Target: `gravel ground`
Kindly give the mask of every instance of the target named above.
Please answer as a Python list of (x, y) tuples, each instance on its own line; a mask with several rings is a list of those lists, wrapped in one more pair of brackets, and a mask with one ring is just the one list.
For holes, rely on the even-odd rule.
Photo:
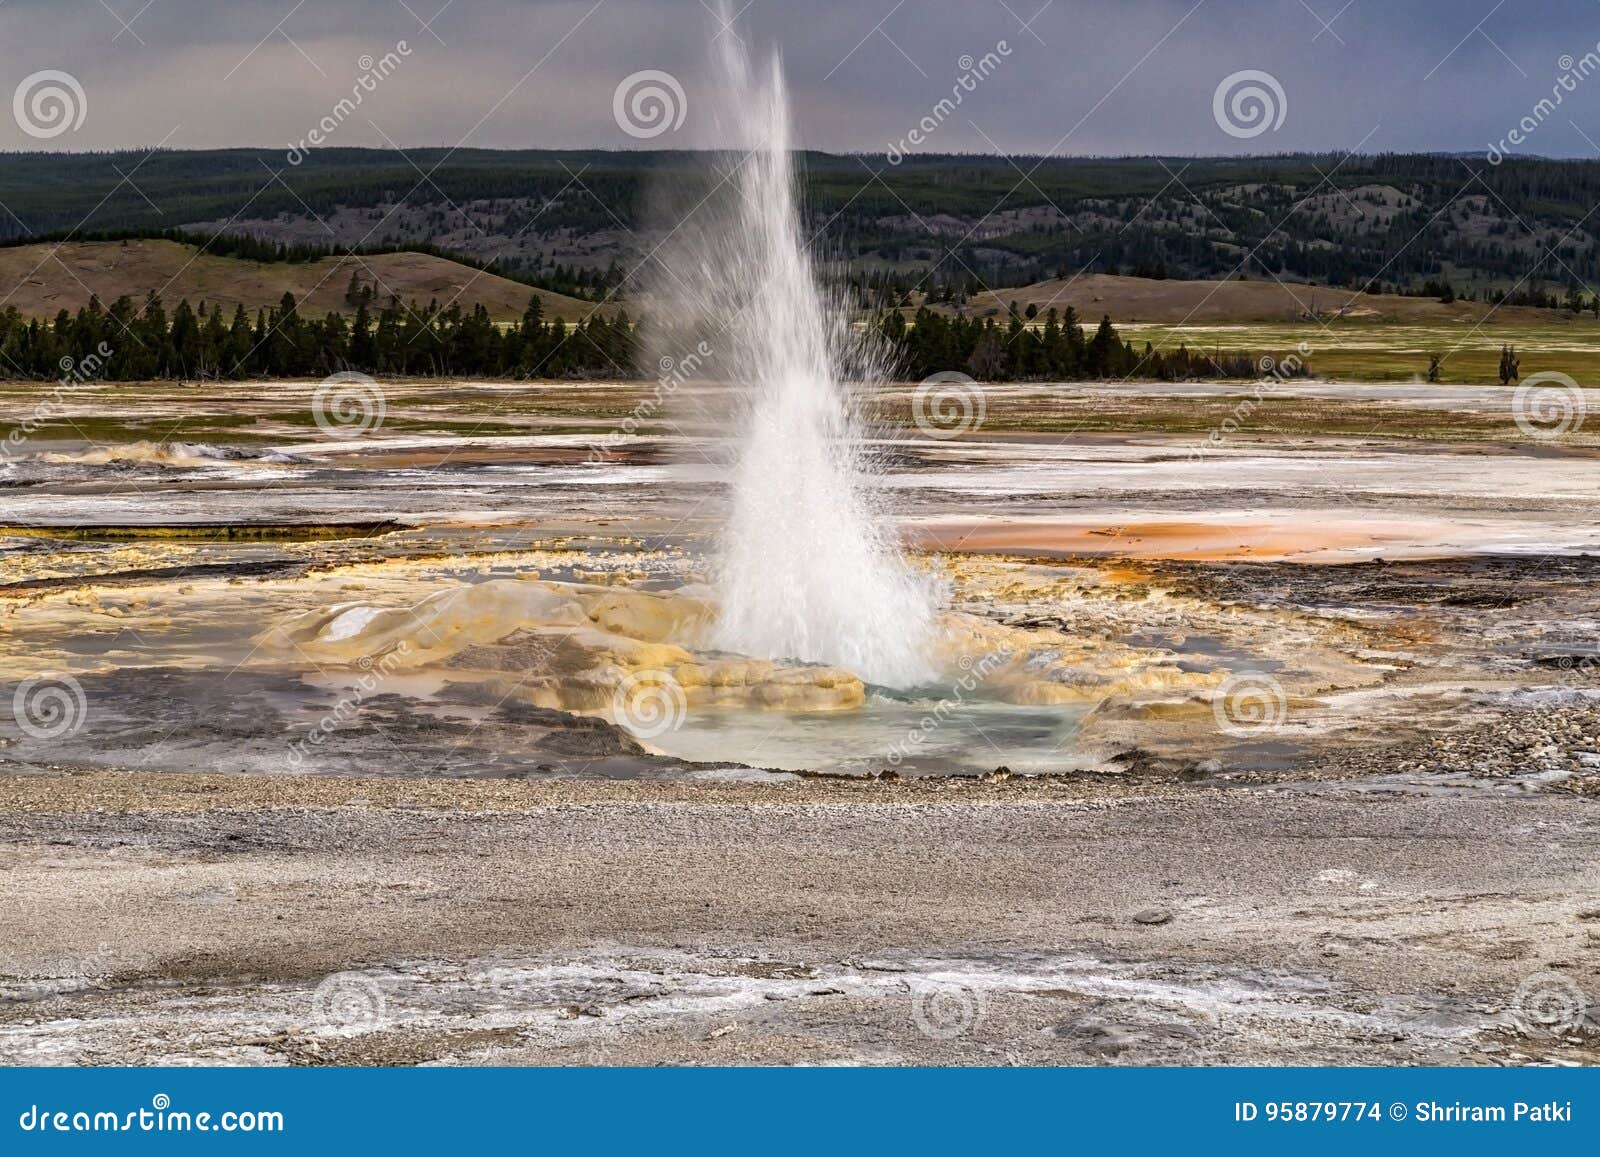
[(0, 1012), (0, 1059), (14, 1063), (1504, 1063), (1600, 1061), (1600, 870), (1594, 855), (1600, 820), (1591, 800), (1554, 794), (1433, 793), (1324, 783), (1316, 791), (1115, 781), (866, 783), (481, 782), (97, 773), (0, 778), (0, 860), (7, 883), (0, 924), (7, 955)]

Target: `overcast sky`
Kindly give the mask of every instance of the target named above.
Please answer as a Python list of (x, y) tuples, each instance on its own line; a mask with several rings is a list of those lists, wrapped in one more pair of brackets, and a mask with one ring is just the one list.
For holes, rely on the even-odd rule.
[[(366, 61), (395, 51), (399, 63), (325, 138), (336, 145), (531, 147), (688, 147), (702, 143), (711, 36), (739, 35), (757, 51), (781, 51), (793, 93), (798, 137), (809, 148), (879, 152), (903, 142), (908, 151), (1089, 154), (1278, 152), (1292, 150), (1485, 150), (1529, 116), (1538, 126), (1514, 152), (1597, 157), (1600, 143), (1600, 73), (1573, 81), (1560, 106), (1541, 115), (1534, 108), (1600, 39), (1600, 4), (1593, 0), (1333, 0), (892, 0), (753, 0), (727, 33), (699, 0), (23, 0), (0, 0), (0, 88), (14, 99), (0, 122), (0, 149), (96, 149), (167, 145), (173, 149), (299, 142), (356, 87)], [(666, 71), (684, 90), (682, 125), (645, 138), (620, 128), (613, 99), (623, 79), (642, 70)], [(1269, 122), (1219, 127), (1214, 98), (1223, 79), (1246, 69), (1270, 74), (1283, 96), (1256, 81), (1275, 106)], [(70, 85), (36, 73), (66, 72), (82, 91), (82, 123), (60, 132), (29, 98), (54, 85), (77, 103)], [(997, 63), (950, 114), (933, 112), (967, 71), (992, 52)], [(926, 116), (935, 127), (919, 145), (906, 138)]]

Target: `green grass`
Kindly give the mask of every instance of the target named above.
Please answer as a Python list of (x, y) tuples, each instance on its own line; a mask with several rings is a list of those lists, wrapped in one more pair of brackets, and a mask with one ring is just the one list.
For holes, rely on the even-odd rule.
[(1310, 349), (1305, 359), (1314, 377), (1337, 380), (1376, 382), (1425, 380), (1431, 354), (1442, 356), (1440, 383), (1497, 385), (1501, 345), (1512, 344), (1518, 352), (1522, 378), (1547, 370), (1564, 373), (1583, 383), (1600, 382), (1600, 323), (1585, 319), (1546, 323), (1486, 324), (1476, 328), (1470, 323), (1416, 324), (1340, 322), (1325, 326), (1314, 323), (1252, 323), (1236, 325), (1124, 325), (1118, 331), (1138, 349), (1147, 341), (1160, 350), (1186, 344), (1192, 349), (1245, 350), (1276, 355), (1295, 351), (1303, 341)]

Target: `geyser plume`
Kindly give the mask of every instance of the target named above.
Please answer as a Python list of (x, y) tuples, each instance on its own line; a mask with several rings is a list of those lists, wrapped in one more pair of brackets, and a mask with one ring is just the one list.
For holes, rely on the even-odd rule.
[(653, 316), (665, 318), (652, 353), (680, 360), (695, 349), (706, 351), (703, 368), (732, 384), (734, 442), (726, 459), (731, 492), (715, 565), (719, 611), (713, 632), (716, 646), (757, 657), (837, 664), (876, 684), (907, 687), (930, 678), (929, 645), (934, 608), (930, 585), (907, 565), (874, 505), (860, 421), (846, 380), (869, 381), (879, 372), (875, 359), (852, 336), (846, 309), (824, 297), (801, 235), (786, 96), (778, 58), (762, 76), (755, 76), (736, 36), (721, 37), (721, 95), (713, 111), (721, 165), (710, 194), (678, 222), (673, 250), (664, 254)]

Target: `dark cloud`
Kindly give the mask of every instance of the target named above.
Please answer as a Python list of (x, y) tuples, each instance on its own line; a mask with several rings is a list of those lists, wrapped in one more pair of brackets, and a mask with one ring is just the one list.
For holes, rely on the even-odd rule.
[[(65, 70), (81, 83), (89, 107), (81, 129), (43, 140), (20, 131), (11, 116), (0, 117), (0, 148), (205, 147), (296, 142), (330, 114), (338, 121), (328, 143), (509, 147), (670, 146), (706, 143), (714, 131), (700, 119), (711, 36), (740, 35), (758, 51), (780, 51), (792, 89), (799, 137), (812, 148), (882, 152), (892, 143), (921, 151), (1202, 154), (1363, 147), (1366, 151), (1483, 150), (1530, 115), (1539, 123), (1520, 151), (1567, 156), (1600, 155), (1600, 76), (1581, 78), (1552, 111), (1534, 112), (1563, 75), (1562, 58), (1600, 51), (1600, 6), (1589, 0), (1494, 4), (1494, 0), (1121, 0), (755, 0), (727, 33), (699, 0), (308, 0), (246, 0), (225, 5), (197, 0), (139, 0), (11, 0), (0, 9), (0, 75), (6, 95), (39, 69)], [(613, 94), (622, 78), (646, 68), (668, 72), (681, 82), (689, 108), (682, 130), (646, 140), (626, 134), (613, 117)], [(1281, 86), (1286, 106), (1281, 127), (1254, 137), (1229, 136), (1213, 119), (1213, 95), (1222, 79), (1243, 69), (1269, 73)], [(407, 52), (353, 113), (333, 112), (359, 81), (364, 57), (380, 59), (404, 41)]]

